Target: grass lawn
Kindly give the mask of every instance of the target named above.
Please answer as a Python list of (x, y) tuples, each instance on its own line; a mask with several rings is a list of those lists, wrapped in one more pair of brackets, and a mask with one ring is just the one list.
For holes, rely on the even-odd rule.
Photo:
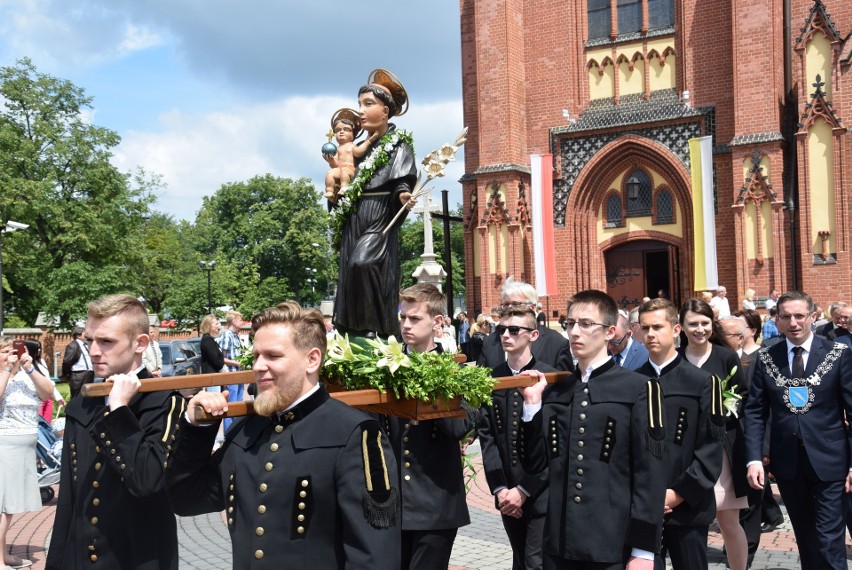
[[(55, 386), (62, 396), (66, 403), (70, 400), (70, 385), (66, 382), (56, 382)], [(59, 414), (59, 417), (64, 417), (65, 413), (64, 407)]]

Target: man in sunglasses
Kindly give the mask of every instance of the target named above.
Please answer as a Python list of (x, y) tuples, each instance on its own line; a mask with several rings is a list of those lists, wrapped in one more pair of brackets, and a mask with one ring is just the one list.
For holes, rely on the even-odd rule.
[[(543, 553), (545, 568), (579, 570), (651, 570), (659, 548), (665, 492), (664, 429), (659, 383), (616, 365), (608, 354), (607, 345), (614, 335), (618, 314), (614, 300), (603, 291), (589, 290), (578, 293), (571, 299), (566, 322), (572, 349), (578, 360), (578, 369), (568, 379), (547, 388), (543, 379), (525, 390), (522, 427), (525, 444), (520, 453), (522, 465), (527, 473), (540, 473), (548, 467), (549, 497), (544, 530)], [(527, 370), (524, 374), (541, 378), (541, 372)]]
[[(539, 337), (532, 347), (532, 353), (539, 362), (545, 362), (557, 370), (570, 371), (574, 369), (573, 360), (568, 342), (560, 333), (545, 326), (537, 326)], [(511, 275), (504, 283), (501, 292), (502, 312), (512, 307), (526, 308), (535, 311), (538, 301), (538, 295), (534, 287), (527, 283), (515, 280)], [(493, 332), (484, 340), (482, 350), (476, 364), (494, 369), (507, 360), (500, 338)]]
[[(519, 389), (494, 390), (491, 406), (483, 405), (477, 425), (486, 479), (499, 511), (513, 551), (513, 570), (541, 569), (542, 565), (542, 554), (541, 550), (545, 515), (548, 500), (547, 485), (548, 473), (546, 469), (536, 474), (526, 474), (519, 462), (518, 453), (523, 447), (520, 427), (523, 399)], [(508, 358), (493, 370), (493, 377), (513, 376), (530, 369), (545, 372), (556, 372), (554, 368), (535, 359), (531, 349), (539, 337), (536, 313), (529, 307), (511, 307), (504, 311), (495, 331)]]
[(628, 328), (629, 314), (625, 311), (620, 309), (618, 312), (618, 321), (616, 326), (614, 338), (609, 341), (608, 348), (615, 362), (622, 367), (631, 370), (636, 370), (646, 363), (649, 357), (647, 349), (641, 343), (634, 340), (632, 331)]

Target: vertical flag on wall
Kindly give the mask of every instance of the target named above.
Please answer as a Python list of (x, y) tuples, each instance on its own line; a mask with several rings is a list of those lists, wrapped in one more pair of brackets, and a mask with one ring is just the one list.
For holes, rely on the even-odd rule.
[(715, 290), (718, 286), (715, 217), (713, 195), (713, 165), (711, 136), (689, 139), (692, 187), (692, 198), (694, 233), (694, 291)]
[(531, 171), (531, 184), (533, 247), (535, 271), (535, 288), (540, 297), (549, 296), (557, 294), (555, 252), (553, 229), (553, 189), (552, 154), (530, 155)]

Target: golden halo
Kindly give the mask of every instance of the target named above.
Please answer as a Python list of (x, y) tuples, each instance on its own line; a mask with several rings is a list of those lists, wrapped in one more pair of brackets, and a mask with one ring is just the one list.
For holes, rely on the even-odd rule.
[(382, 68), (376, 68), (369, 74), (367, 84), (375, 84), (389, 91), (396, 106), (395, 116), (402, 116), (408, 111), (408, 96), (406, 91), (400, 80), (391, 72)]
[(362, 132), (360, 120), (360, 114), (356, 111), (350, 108), (341, 108), (334, 113), (331, 119), (331, 127), (333, 132), (334, 126), (339, 120), (346, 120), (352, 122), (354, 126), (353, 140), (358, 138)]

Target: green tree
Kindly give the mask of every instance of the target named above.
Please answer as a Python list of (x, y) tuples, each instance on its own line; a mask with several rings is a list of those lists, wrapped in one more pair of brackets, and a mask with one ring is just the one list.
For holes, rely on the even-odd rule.
[[(267, 174), (242, 182), (225, 184), (213, 195), (205, 198), (196, 220), (196, 228), (199, 238), (197, 247), (200, 254), (217, 261), (216, 274), (221, 266), (229, 268), (228, 283), (218, 291), (223, 295), (219, 301), (238, 308), (245, 314), (251, 314), (263, 308), (290, 298), (296, 298), (304, 303), (318, 300), (319, 296), (312, 298), (312, 287), (308, 279), (317, 278), (314, 290), (324, 293), (335, 279), (337, 262), (327, 246), (328, 215), (320, 203), (320, 194), (308, 179), (293, 180), (280, 178)], [(317, 269), (308, 276), (306, 268)]]
[(141, 250), (138, 230), (148, 215), (152, 189), (157, 183), (140, 171), (134, 176), (122, 173), (110, 164), (111, 151), (119, 142), (119, 136), (111, 130), (90, 124), (84, 115), (93, 100), (80, 88), (65, 80), (39, 73), (29, 59), (22, 59), (13, 66), (0, 68), (0, 223), (10, 219), (29, 224), (31, 228), (11, 235), (4, 245), (4, 276), (16, 314), (31, 324), (40, 310), (59, 318), (65, 325), (84, 314), (86, 302), (100, 295), (122, 291), (134, 294), (140, 293), (134, 272), (139, 266)]

